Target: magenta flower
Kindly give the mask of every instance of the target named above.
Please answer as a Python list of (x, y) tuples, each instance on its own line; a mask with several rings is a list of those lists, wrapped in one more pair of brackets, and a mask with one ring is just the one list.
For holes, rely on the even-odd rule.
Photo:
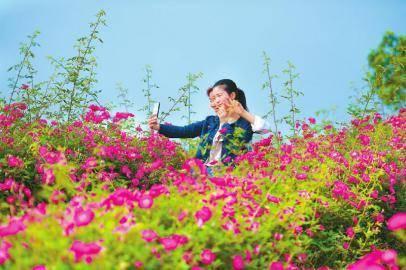
[(174, 237), (171, 236), (169, 237), (160, 238), (160, 242), (163, 246), (166, 251), (170, 251), (176, 249), (178, 247), (178, 243)]
[(41, 146), (39, 149), (39, 153), (42, 158), (49, 164), (60, 164), (65, 165), (66, 163), (66, 159), (64, 154), (58, 151), (49, 151), (46, 146)]
[(76, 240), (75, 240), (71, 246), (70, 250), (74, 253), (75, 258), (75, 262), (79, 262), (84, 258), (86, 263), (91, 263), (93, 259), (94, 256), (98, 254), (101, 250), (102, 248), (99, 244), (95, 243), (87, 243)]
[(135, 263), (134, 261), (134, 266), (136, 269), (141, 268), (143, 267), (143, 263), (140, 261), (136, 261)]
[(100, 106), (94, 105), (90, 105), (89, 107), (90, 111), (87, 112), (84, 118), (85, 121), (88, 122), (97, 124), (101, 123), (105, 120), (109, 119), (110, 117), (110, 115), (106, 108)]
[(353, 238), (355, 234), (353, 227), (349, 227), (348, 229), (347, 227), (346, 233), (348, 237)]
[(12, 244), (6, 241), (2, 241), (0, 245), (0, 265), (3, 265), (6, 261), (10, 259), (9, 249), (12, 247)]
[(274, 235), (274, 239), (277, 241), (279, 241), (283, 238), (283, 234), (279, 233), (275, 233)]
[(117, 112), (113, 118), (113, 122), (116, 123), (122, 120), (129, 119), (127, 118), (134, 117), (134, 114), (125, 112)]
[(356, 262), (352, 264), (347, 267), (347, 270), (354, 270), (375, 269), (399, 269), (397, 265), (397, 255), (396, 251), (392, 250), (380, 251), (382, 250), (376, 250), (366, 255)]
[(52, 169), (44, 169), (43, 173), (41, 177), (42, 183), (48, 185), (52, 185), (55, 181), (55, 176)]
[(406, 229), (406, 212), (399, 212), (395, 214), (387, 221), (387, 228), (390, 230), (395, 231), (399, 230)]
[(209, 265), (216, 259), (216, 255), (210, 250), (209, 249), (205, 249), (201, 254), (201, 262), (204, 264)]
[(81, 168), (85, 170), (90, 170), (94, 169), (97, 165), (97, 161), (95, 157), (90, 157), (88, 158), (87, 158), (85, 162), (82, 166)]
[(227, 129), (228, 128), (224, 127), (220, 129), (219, 132), (219, 133), (224, 135), (225, 134), (227, 133)]
[(24, 162), (20, 158), (10, 155), (9, 157), (8, 155), (7, 162), (9, 167), (13, 167), (20, 168), (24, 167)]
[(244, 260), (242, 256), (240, 255), (234, 255), (232, 261), (232, 265), (234, 270), (243, 270), (245, 266)]
[(158, 240), (158, 236), (156, 232), (152, 230), (144, 230), (140, 233), (142, 234), (142, 238), (147, 242), (152, 242), (156, 240), (157, 238)]
[(276, 262), (272, 262), (269, 268), (269, 270), (283, 270), (283, 263), (278, 261)]
[(366, 146), (370, 144), (370, 140), (369, 136), (361, 134), (358, 137), (358, 138), (361, 142), (362, 145)]
[(95, 215), (91, 209), (85, 210), (84, 211), (81, 207), (77, 209), (75, 209), (74, 218), (75, 225), (78, 227), (87, 225), (93, 220)]
[(139, 207), (145, 209), (151, 208), (153, 204), (153, 199), (150, 195), (144, 194), (139, 198), (138, 203)]
[(272, 195), (268, 194), (267, 196), (267, 200), (270, 202), (272, 202), (276, 204), (279, 204), (281, 201), (281, 199)]
[(300, 226), (296, 226), (294, 229), (294, 234), (297, 235), (301, 234), (303, 232), (303, 228)]
[(25, 226), (22, 220), (11, 220), (9, 224), (2, 226), (0, 226), (0, 237), (5, 237), (11, 235), (15, 235), (19, 233), (20, 232), (25, 230)]
[(199, 227), (200, 227), (205, 223), (212, 217), (212, 213), (210, 209), (207, 207), (205, 206), (200, 210), (195, 213), (195, 217), (197, 221)]
[(307, 178), (307, 174), (305, 173), (300, 173), (296, 174), (296, 179), (299, 180), (305, 180)]

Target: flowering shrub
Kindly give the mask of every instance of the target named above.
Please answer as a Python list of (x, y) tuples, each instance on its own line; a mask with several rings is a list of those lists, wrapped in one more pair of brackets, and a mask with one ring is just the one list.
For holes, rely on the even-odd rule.
[(219, 269), (365, 269), (369, 265), (395, 269), (404, 263), (405, 195), (405, 140), (406, 110), (401, 110), (399, 114), (383, 121), (378, 114), (354, 121), (346, 128), (336, 131), (328, 127), (320, 134), (313, 127), (315, 120), (301, 123), (298, 130), (299, 136), (277, 148), (272, 145), (272, 136), (253, 144), (253, 150), (236, 158), (236, 167), (225, 168), (213, 177), (208, 176), (202, 163), (194, 159), (183, 160), (184, 153), (172, 142), (159, 136), (131, 136), (121, 131), (118, 122), (103, 108), (93, 105), (83, 120), (67, 126), (42, 121), (26, 124), (17, 120), (25, 113), (22, 105), (13, 104), (0, 115), (1, 138), (0, 155), (1, 160), (2, 222), (0, 229), (0, 264), (7, 268), (22, 269)]
[(157, 135), (146, 137), (140, 127), (133, 131), (135, 135), (128, 134), (120, 130), (120, 121), (134, 115), (119, 113), (113, 116), (103, 107), (91, 105), (83, 120), (74, 122), (69, 125), (62, 125), (55, 122), (48, 123), (44, 119), (31, 123), (27, 123), (22, 120), (26, 106), (20, 103), (15, 103), (5, 107), (0, 115), (0, 133), (2, 134), (0, 144), (0, 191), (0, 211), (16, 214), (17, 209), (31, 207), (43, 200), (64, 200), (65, 197), (69, 198), (79, 191), (91, 191), (97, 186), (107, 191), (120, 186), (127, 187), (131, 186), (145, 188), (164, 179), (163, 175), (171, 169), (178, 168), (184, 157), (180, 147), (168, 140), (162, 138)]

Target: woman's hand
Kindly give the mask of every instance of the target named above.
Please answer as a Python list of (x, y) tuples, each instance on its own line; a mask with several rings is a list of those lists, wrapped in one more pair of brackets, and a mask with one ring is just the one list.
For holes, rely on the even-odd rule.
[(152, 130), (156, 130), (157, 132), (160, 128), (160, 124), (158, 122), (158, 117), (154, 114), (152, 114), (149, 118), (148, 122), (149, 128)]
[(228, 116), (227, 107), (223, 105), (221, 106), (220, 106), (217, 113), (220, 119), (220, 122), (227, 122)]
[(243, 116), (246, 111), (243, 107), (239, 101), (235, 100), (231, 100), (230, 102), (229, 109), (231, 114), (236, 114), (240, 116)]

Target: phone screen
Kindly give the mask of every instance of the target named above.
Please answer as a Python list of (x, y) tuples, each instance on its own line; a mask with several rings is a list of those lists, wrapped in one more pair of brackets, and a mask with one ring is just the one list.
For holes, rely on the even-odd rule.
[(158, 101), (156, 104), (155, 102), (152, 113), (153, 114), (155, 115), (158, 116), (160, 107), (160, 103)]

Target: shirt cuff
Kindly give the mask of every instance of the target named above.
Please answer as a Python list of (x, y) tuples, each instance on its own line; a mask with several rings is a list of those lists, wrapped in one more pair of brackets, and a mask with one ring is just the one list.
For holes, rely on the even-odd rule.
[(265, 134), (269, 132), (270, 132), (270, 123), (261, 117), (256, 115), (254, 115), (254, 123), (251, 123), (251, 125), (253, 132), (261, 134)]

